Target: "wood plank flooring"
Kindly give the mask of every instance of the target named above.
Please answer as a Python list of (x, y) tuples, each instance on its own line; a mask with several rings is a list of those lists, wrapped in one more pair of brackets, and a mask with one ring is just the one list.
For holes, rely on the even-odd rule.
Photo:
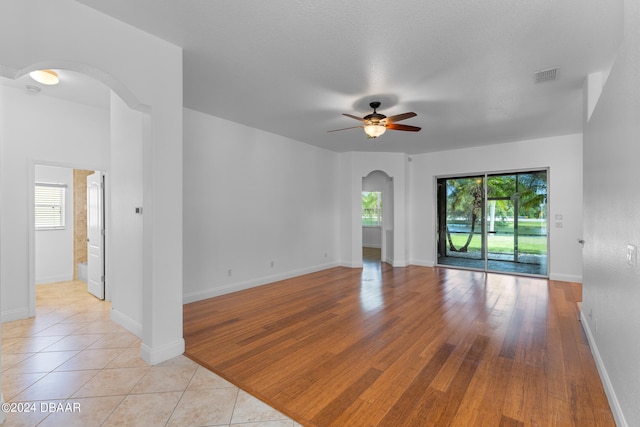
[(306, 426), (616, 426), (577, 314), (576, 302), (582, 298), (580, 284), (458, 270), (412, 266), (394, 269), (386, 264), (374, 263), (361, 270), (340, 267), (186, 305), (183, 312), (186, 355)]

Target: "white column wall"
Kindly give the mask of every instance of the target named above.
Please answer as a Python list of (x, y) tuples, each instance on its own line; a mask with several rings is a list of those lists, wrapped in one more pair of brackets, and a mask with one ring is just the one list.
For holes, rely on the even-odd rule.
[(640, 249), (640, 194), (638, 190), (638, 161), (640, 155), (640, 4), (634, 0), (625, 0), (624, 40), (615, 63), (591, 117), (585, 125), (584, 140), (584, 225), (585, 235), (582, 321), (618, 426), (640, 426), (640, 309), (640, 267), (638, 255), (629, 263), (627, 259), (627, 248), (630, 244)]
[[(106, 180), (106, 187), (109, 197), (106, 229), (108, 238), (106, 275), (108, 285), (111, 290), (112, 305), (111, 318), (137, 336), (142, 336), (143, 278), (143, 220), (144, 216), (143, 199), (143, 156), (142, 149), (144, 118), (145, 114), (130, 108), (112, 91), (111, 96), (111, 167)], [(136, 208), (142, 208), (142, 213), (136, 213)]]

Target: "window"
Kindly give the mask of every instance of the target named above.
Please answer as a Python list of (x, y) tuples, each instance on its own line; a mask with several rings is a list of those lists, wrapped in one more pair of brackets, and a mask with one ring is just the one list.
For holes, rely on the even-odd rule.
[(381, 192), (375, 192), (362, 191), (362, 226), (367, 227), (382, 227), (382, 196)]
[(35, 188), (35, 224), (36, 230), (61, 229), (65, 229), (65, 195), (66, 185), (62, 184), (36, 183)]

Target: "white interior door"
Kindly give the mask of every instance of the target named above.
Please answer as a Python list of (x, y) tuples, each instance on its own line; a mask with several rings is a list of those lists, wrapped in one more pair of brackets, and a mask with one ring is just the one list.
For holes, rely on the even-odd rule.
[(88, 291), (98, 298), (104, 299), (105, 293), (104, 256), (104, 184), (103, 175), (100, 171), (87, 176), (87, 201), (88, 251)]

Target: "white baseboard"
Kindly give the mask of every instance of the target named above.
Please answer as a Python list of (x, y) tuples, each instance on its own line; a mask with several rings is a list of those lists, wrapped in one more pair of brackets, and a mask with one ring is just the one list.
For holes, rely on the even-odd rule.
[(413, 265), (427, 267), (434, 267), (435, 265), (433, 262), (424, 260), (410, 260), (410, 265)]
[(183, 338), (181, 338), (173, 342), (158, 347), (152, 348), (143, 343), (141, 346), (140, 354), (143, 360), (152, 365), (160, 363), (180, 355), (184, 353), (185, 349), (185, 342)]
[(580, 275), (559, 274), (555, 273), (552, 273), (548, 276), (550, 280), (561, 281), (569, 282), (582, 283), (582, 276)]
[(339, 266), (349, 268), (361, 268), (363, 267), (363, 263), (359, 262), (341, 262), (340, 261)]
[(142, 325), (134, 320), (115, 309), (112, 309), (110, 313), (110, 319), (116, 323), (135, 335), (140, 338), (142, 337)]
[(581, 310), (580, 315), (580, 319), (588, 341), (590, 346), (591, 352), (593, 356), (610, 405), (617, 427), (629, 427), (623, 413), (619, 402), (605, 366), (601, 357), (594, 337), (590, 329), (589, 321)]
[(0, 322), (3, 323), (18, 320), (25, 319), (29, 317), (29, 309), (25, 307), (26, 308), (19, 308), (3, 311), (0, 314)]
[(390, 264), (395, 268), (400, 268), (405, 267), (408, 265), (405, 260), (393, 260), (389, 258), (384, 262), (386, 262)]
[(36, 277), (35, 282), (37, 285), (44, 284), (48, 284), (52, 283), (72, 281), (73, 279), (73, 274), (62, 274), (60, 275), (56, 275)]
[(338, 263), (329, 263), (312, 267), (295, 270), (241, 282), (229, 284), (213, 289), (185, 294), (183, 296), (183, 303), (185, 304), (231, 293), (279, 281), (284, 280), (302, 275), (317, 272), (338, 266)]

